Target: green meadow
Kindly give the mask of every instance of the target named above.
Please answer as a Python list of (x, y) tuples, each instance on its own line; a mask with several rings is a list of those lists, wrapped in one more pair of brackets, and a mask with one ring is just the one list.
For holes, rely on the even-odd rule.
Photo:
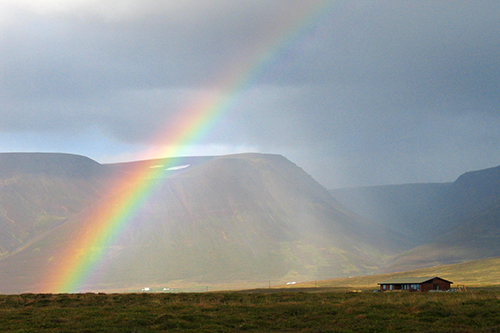
[(451, 293), (375, 293), (367, 291), (355, 293), (323, 288), (287, 290), (266, 289), (243, 292), (171, 293), (92, 294), (38, 294), (0, 295), (0, 332), (233, 332), (453, 332), (500, 332), (500, 290), (495, 288)]

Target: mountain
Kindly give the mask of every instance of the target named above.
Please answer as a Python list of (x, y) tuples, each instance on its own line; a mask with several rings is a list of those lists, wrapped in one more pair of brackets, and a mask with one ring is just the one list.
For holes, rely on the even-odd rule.
[[(0, 155), (0, 293), (53, 292), (58, 290), (46, 281), (58, 280), (64, 267), (90, 252), (96, 257), (78, 291), (117, 291), (136, 290), (145, 286), (186, 285), (219, 285), (237, 282), (249, 285), (323, 279), (408, 270), (500, 256), (500, 167), (465, 173), (452, 183), (434, 184), (410, 184), (334, 190), (328, 191), (299, 167), (280, 155), (260, 154), (171, 158), (102, 165), (84, 156), (48, 153), (5, 153)], [(83, 235), (93, 234), (96, 224), (108, 224), (113, 218), (102, 219), (103, 214), (114, 209), (124, 215), (118, 227), (99, 244), (76, 246)], [(139, 196), (125, 207), (122, 197)]]
[(450, 264), (491, 257), (500, 256), (500, 185), (500, 167), (464, 173), (454, 183), (434, 184), (417, 184), (334, 190), (330, 192), (341, 202), (354, 211), (373, 221), (375, 225), (384, 226), (400, 231), (413, 239), (415, 247), (396, 256), (387, 262), (381, 271), (400, 271), (445, 264)]
[(465, 173), (458, 178), (446, 192), (440, 202), (441, 208), (437, 216), (432, 217), (441, 230), (446, 229), (428, 242), (417, 247), (396, 257), (388, 263), (387, 270), (392, 270), (411, 267), (420, 267), (432, 265), (457, 263), (472, 260), (500, 256), (500, 200), (500, 167)]
[[(54, 155), (52, 161), (49, 155), (22, 157), (33, 166), (19, 168), (18, 181), (24, 182), (32, 176), (28, 169), (35, 169), (36, 179), (44, 179), (47, 190), (62, 187), (64, 195), (54, 196), (44, 189), (18, 191), (29, 208), (40, 190), (52, 206), (68, 213), (56, 215), (42, 230), (33, 227), (38, 216), (43, 215), (44, 202), (19, 224), (31, 232), (31, 236), (0, 260), (1, 293), (52, 291), (42, 281), (41, 277), (57, 275), (59, 264), (73, 260), (67, 250), (83, 234), (87, 233), (90, 223), (118, 197), (134, 191), (140, 186), (155, 189), (148, 194), (147, 199), (129, 218), (116, 239), (101, 248), (81, 249), (82, 253), (91, 250), (101, 254), (99, 276), (87, 280), (81, 290), (128, 290), (147, 285), (167, 285), (172, 281), (197, 284), (239, 281), (247, 282), (311, 280), (372, 273), (390, 258), (408, 248), (404, 237), (373, 226), (343, 207), (319, 184), (300, 168), (282, 156), (262, 154), (241, 154), (228, 156), (179, 159), (170, 172), (134, 183), (129, 180), (140, 169), (173, 164), (168, 160), (142, 161), (125, 164), (102, 165), (83, 157), (68, 155)], [(65, 205), (69, 198), (74, 198), (80, 205)], [(76, 167), (80, 162), (84, 163), (84, 172)], [(11, 245), (1, 239), (1, 245), (6, 248)], [(2, 210), (9, 206), (9, 202), (2, 203)]]
[(111, 173), (108, 168), (86, 157), (66, 154), (30, 153), (1, 153), (0, 158), (0, 258), (10, 255), (20, 250), (30, 242), (45, 232), (61, 224), (99, 198)]

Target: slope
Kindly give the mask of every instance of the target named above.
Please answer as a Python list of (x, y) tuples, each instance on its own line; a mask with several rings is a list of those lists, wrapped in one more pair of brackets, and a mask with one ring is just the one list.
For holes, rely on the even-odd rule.
[(336, 198), (354, 211), (374, 221), (374, 225), (387, 227), (401, 232), (413, 239), (415, 248), (394, 257), (381, 271), (391, 272), (444, 264), (449, 264), (490, 257), (500, 256), (500, 186), (500, 167), (464, 173), (454, 183), (432, 184), (413, 184), (334, 190), (330, 191)]
[(0, 258), (8, 256), (18, 251), (38, 236), (60, 224), (94, 202), (98, 198), (106, 184), (105, 180), (109, 179), (110, 173), (107, 168), (88, 158), (81, 156), (66, 154), (44, 153), (1, 153), (0, 158)]
[[(98, 275), (93, 275), (80, 290), (121, 290), (144, 285), (165, 285), (172, 281), (182, 281), (186, 283), (208, 283), (234, 281), (305, 280), (372, 273), (384, 261), (402, 250), (402, 245), (396, 238), (368, 225), (337, 203), (326, 190), (300, 168), (280, 155), (243, 154), (212, 158), (161, 179), (145, 180), (156, 183), (156, 190), (147, 201), (130, 219), (119, 239), (105, 248), (92, 249), (101, 253), (102, 264)], [(54, 268), (62, 260), (67, 260), (65, 250), (80, 234), (85, 232), (86, 222), (98, 211), (107, 207), (108, 197), (85, 209), (74, 217), (48, 232), (44, 237), (20, 252), (0, 262), (1, 272), (10, 271), (0, 277), (6, 282), (0, 292), (51, 291), (36, 277), (59, 274)]]
[(454, 263), (477, 259), (500, 256), (500, 201), (500, 167), (465, 173), (458, 178), (447, 191), (441, 202), (444, 206), (435, 220), (440, 226), (442, 231), (443, 227), (447, 229), (434, 239), (426, 244), (421, 245), (396, 257), (388, 263), (387, 270), (394, 270), (407, 269), (411, 267), (421, 267), (446, 263)]

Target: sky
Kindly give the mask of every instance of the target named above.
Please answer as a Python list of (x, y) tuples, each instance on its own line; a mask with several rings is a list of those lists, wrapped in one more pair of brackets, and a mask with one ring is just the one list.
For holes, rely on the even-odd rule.
[[(500, 165), (500, 1), (370, 0), (349, 1), (289, 0), (2, 0), (0, 6), (0, 152), (61, 152), (85, 155), (101, 163), (107, 163), (159, 157), (170, 146), (185, 145), (175, 151), (189, 155), (217, 155), (248, 152), (280, 153), (302, 168), (327, 188), (392, 184), (453, 181), (464, 172)], [(203, 134), (188, 142), (178, 142), (164, 133), (174, 132), (196, 103), (216, 98), (226, 102), (215, 115)]]

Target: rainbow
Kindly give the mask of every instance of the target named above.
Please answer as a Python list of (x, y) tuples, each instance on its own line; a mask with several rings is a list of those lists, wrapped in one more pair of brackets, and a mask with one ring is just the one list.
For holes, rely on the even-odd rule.
[[(286, 22), (278, 32), (259, 45), (254, 47), (250, 55), (228, 71), (216, 86), (223, 88), (210, 96), (201, 96), (197, 101), (187, 108), (172, 123), (176, 126), (170, 126), (158, 137), (156, 142), (169, 143), (162, 148), (147, 154), (158, 156), (187, 156), (189, 145), (197, 142), (207, 134), (210, 130), (234, 105), (259, 77), (274, 63), (279, 60), (281, 52), (285, 50), (299, 37), (313, 27), (318, 16), (326, 11), (329, 1), (310, 1), (309, 7)], [(171, 158), (169, 164), (159, 168), (150, 165), (138, 171), (127, 180), (127, 185), (120, 185), (127, 190), (117, 191), (103, 204), (86, 215), (85, 230), (69, 242), (68, 248), (64, 249), (63, 255), (53, 257), (47, 278), (42, 282), (41, 289), (45, 292), (60, 293), (84, 291), (83, 287), (88, 279), (95, 275), (103, 260), (105, 249), (114, 244), (137, 211), (154, 191), (158, 182), (149, 182), (143, 180), (161, 177), (165, 170), (180, 163), (177, 158)]]

